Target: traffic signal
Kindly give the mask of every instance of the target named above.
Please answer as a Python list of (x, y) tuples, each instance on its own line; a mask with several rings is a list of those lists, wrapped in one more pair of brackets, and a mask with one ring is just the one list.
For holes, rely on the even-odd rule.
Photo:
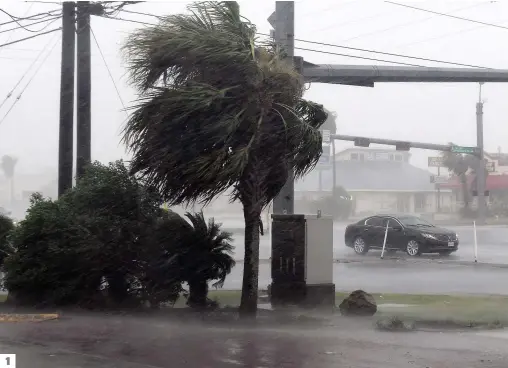
[(370, 144), (370, 140), (366, 138), (359, 138), (361, 137), (354, 139), (354, 144), (355, 146), (364, 147), (369, 147)]
[(397, 142), (396, 145), (396, 150), (401, 151), (409, 151), (410, 149), (410, 143), (408, 142)]

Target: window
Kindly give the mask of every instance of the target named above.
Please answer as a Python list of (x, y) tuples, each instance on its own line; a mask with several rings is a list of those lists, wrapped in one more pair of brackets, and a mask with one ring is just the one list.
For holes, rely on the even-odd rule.
[(359, 155), (360, 160), (363, 161), (364, 161), (364, 155), (365, 154), (361, 153)]
[(402, 155), (395, 155), (395, 161), (397, 161), (401, 162), (402, 160)]
[(365, 224), (371, 226), (383, 226), (383, 219), (379, 217), (373, 217), (366, 220)]
[(404, 217), (399, 217), (399, 219), (404, 225), (409, 226), (419, 226), (431, 227), (435, 226), (433, 225), (429, 222), (421, 218), (414, 216), (402, 216)]
[(384, 226), (386, 227), (386, 221), (388, 221), (388, 226), (389, 228), (400, 227), (400, 225), (395, 219), (391, 218), (386, 218), (384, 222)]
[(353, 160), (358, 160), (358, 153), (351, 153), (350, 157), (352, 161)]

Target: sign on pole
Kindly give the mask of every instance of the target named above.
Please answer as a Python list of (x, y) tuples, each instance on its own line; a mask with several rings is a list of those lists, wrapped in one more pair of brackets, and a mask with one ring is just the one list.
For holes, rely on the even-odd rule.
[(455, 146), (454, 146), (451, 147), (451, 151), (452, 153), (471, 154), (475, 154), (478, 152), (478, 148), (476, 147)]
[(325, 143), (330, 143), (331, 141), (331, 131), (329, 130), (323, 130), (321, 131), (322, 137), (322, 142)]
[(443, 184), (448, 182), (449, 180), (449, 178), (445, 176), (443, 176), (431, 175), (430, 179), (430, 183), (437, 184)]
[(443, 167), (444, 165), (444, 158), (440, 156), (436, 156), (434, 157), (428, 157), (428, 167)]
[(487, 172), (491, 173), (494, 172), (495, 172), (495, 162), (491, 161), (493, 162), (486, 162), (486, 168)]

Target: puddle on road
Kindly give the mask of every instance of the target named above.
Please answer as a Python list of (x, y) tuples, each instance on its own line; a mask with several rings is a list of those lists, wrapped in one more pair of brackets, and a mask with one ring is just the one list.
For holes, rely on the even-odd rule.
[(508, 339), (508, 330), (499, 330), (497, 331), (487, 331), (477, 332), (476, 335), (485, 337), (498, 338), (504, 339)]
[(382, 304), (378, 304), (378, 308), (403, 308), (412, 307), (415, 305), (403, 304), (397, 304), (386, 303)]

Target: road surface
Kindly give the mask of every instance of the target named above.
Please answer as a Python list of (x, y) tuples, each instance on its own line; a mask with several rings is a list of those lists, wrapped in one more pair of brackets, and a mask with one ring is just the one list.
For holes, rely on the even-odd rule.
[[(478, 252), (478, 257), (479, 261), (487, 263), (497, 263), (508, 264), (508, 226), (486, 226), (477, 228)], [(472, 226), (452, 226), (448, 229), (455, 230), (459, 237), (460, 245), (458, 251), (448, 259), (464, 262), (469, 262), (474, 260), (474, 234)], [(357, 260), (364, 259), (365, 257), (357, 256), (352, 249), (345, 247), (343, 238), (344, 234), (345, 224), (334, 224), (334, 258), (344, 260)], [(271, 238), (269, 233), (261, 237), (260, 252), (260, 259), (266, 259), (270, 258), (271, 248)], [(244, 237), (240, 234), (234, 234), (235, 256), (236, 259), (242, 259), (244, 252)], [(379, 257), (380, 251), (372, 251), (366, 257), (371, 258)], [(397, 256), (403, 256), (403, 252), (398, 252)], [(429, 256), (424, 256), (424, 258), (429, 258)]]
[(156, 318), (120, 316), (111, 315), (90, 317), (67, 317), (59, 321), (30, 324), (4, 324), (0, 330), (0, 352), (17, 354), (17, 367), (60, 368), (139, 368), (196, 367), (219, 368), (248, 367), (279, 368), (327, 368), (344, 367), (367, 368), (405, 368), (409, 367), (458, 368), (506, 368), (508, 364), (508, 354), (505, 335), (496, 336), (488, 333), (428, 332), (393, 333), (374, 331), (371, 320), (351, 320), (340, 318), (333, 319), (333, 324), (302, 327), (296, 326), (260, 325), (252, 327), (243, 327), (230, 321), (221, 325), (200, 325), (196, 322), (178, 323)]
[[(508, 279), (508, 226), (492, 226), (478, 227), (477, 231), (479, 264), (474, 264), (474, 235), (472, 227), (465, 226), (449, 227), (457, 232), (460, 242), (459, 251), (448, 257), (441, 257), (437, 255), (424, 255), (416, 259), (408, 257), (404, 252), (397, 252), (395, 256), (386, 256), (384, 260), (380, 260), (380, 251), (372, 251), (364, 256), (356, 255), (352, 249), (345, 247), (343, 237), (345, 225), (338, 224), (334, 225), (334, 258), (340, 262), (334, 265), (334, 282), (338, 291), (349, 291), (362, 288), (372, 292), (451, 294), (499, 294), (508, 295), (508, 284), (501, 281)], [(241, 259), (225, 282), (224, 289), (241, 289), (241, 284), (243, 267)], [(269, 261), (260, 264), (260, 275), (259, 284), (260, 288), (266, 288), (271, 281)], [(260, 259), (270, 258), (270, 236), (266, 235), (261, 238)], [(237, 247), (235, 258), (242, 259), (243, 253), (243, 238), (237, 235), (234, 242)]]

